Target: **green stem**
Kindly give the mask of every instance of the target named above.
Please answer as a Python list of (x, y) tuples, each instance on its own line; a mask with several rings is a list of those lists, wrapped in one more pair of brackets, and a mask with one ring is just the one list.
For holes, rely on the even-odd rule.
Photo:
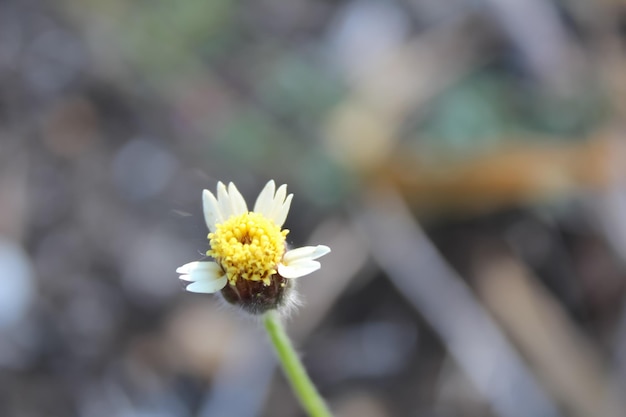
[(270, 310), (265, 313), (263, 318), (264, 324), (275, 350), (284, 372), (301, 404), (311, 417), (332, 417), (332, 415), (310, 379), (291, 342), (285, 331), (280, 319), (278, 312), (274, 310)]

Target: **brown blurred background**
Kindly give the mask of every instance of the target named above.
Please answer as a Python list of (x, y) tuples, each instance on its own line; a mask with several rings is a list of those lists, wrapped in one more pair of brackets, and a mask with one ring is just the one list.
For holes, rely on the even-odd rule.
[(222, 307), (217, 297), (185, 293), (174, 269), (183, 263), (202, 259), (208, 247), (200, 197), (202, 188), (214, 189), (218, 180), (233, 181), (251, 202), (269, 178), (288, 184), (295, 197), (287, 224), (291, 244), (328, 244), (334, 251), (322, 260), (322, 270), (299, 281), (304, 304), (288, 323), (310, 373), (338, 417), (418, 416), (423, 417), (618, 417), (626, 415), (626, 307), (624, 303), (626, 270), (626, 3), (620, 0), (444, 0), (254, 1), (0, 0), (0, 417), (282, 417), (303, 415), (275, 364), (264, 335), (255, 322)]

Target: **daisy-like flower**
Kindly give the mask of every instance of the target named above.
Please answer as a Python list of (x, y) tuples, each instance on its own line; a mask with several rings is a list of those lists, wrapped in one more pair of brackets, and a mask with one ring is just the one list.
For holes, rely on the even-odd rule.
[(292, 280), (309, 274), (319, 269), (321, 265), (316, 259), (330, 252), (330, 248), (324, 245), (307, 246), (287, 251), (286, 238), (288, 230), (281, 228), (286, 219), (293, 195), (286, 193), (286, 185), (282, 185), (277, 189), (273, 180), (267, 183), (256, 200), (253, 211), (249, 211), (244, 199), (232, 182), (227, 187), (220, 181), (217, 187), (217, 198), (208, 190), (203, 191), (203, 206), (205, 221), (210, 232), (208, 236), (211, 248), (207, 253), (214, 261), (188, 263), (177, 269), (181, 279), (192, 283), (187, 286), (187, 291), (199, 293), (214, 293), (220, 291), (226, 301), (238, 305), (256, 315), (269, 309), (281, 307), (289, 300), (289, 291), (292, 287)]

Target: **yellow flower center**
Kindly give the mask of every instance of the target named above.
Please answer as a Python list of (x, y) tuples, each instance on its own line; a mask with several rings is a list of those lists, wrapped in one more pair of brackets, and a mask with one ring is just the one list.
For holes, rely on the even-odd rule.
[(271, 220), (259, 213), (249, 212), (243, 214), (232, 216), (224, 222), (216, 225), (216, 231), (208, 235), (211, 247), (207, 254), (215, 259), (225, 271), (231, 285), (235, 285), (238, 279), (253, 281), (262, 281), (265, 285), (269, 285), (271, 276), (277, 272), (277, 266), (285, 251), (285, 240), (288, 230), (282, 230)]

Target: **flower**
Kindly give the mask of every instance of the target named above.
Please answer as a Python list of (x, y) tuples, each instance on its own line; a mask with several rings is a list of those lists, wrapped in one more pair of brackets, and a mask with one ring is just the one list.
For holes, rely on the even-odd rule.
[(281, 228), (285, 221), (292, 201), (293, 194), (286, 195), (286, 185), (282, 185), (276, 190), (275, 182), (271, 179), (263, 189), (256, 200), (253, 211), (249, 211), (244, 199), (233, 183), (228, 184), (228, 188), (220, 181), (217, 187), (217, 198), (208, 190), (203, 191), (203, 206), (205, 221), (210, 232), (208, 236), (211, 248), (207, 253), (214, 261), (186, 263), (175, 271), (181, 274), (180, 279), (192, 282), (186, 287), (187, 291), (199, 293), (214, 293), (220, 291), (226, 301), (238, 305), (255, 314), (260, 313), (268, 309), (280, 307), (287, 299), (288, 291), (292, 286), (292, 280), (309, 274), (319, 269), (321, 265), (316, 259), (330, 252), (330, 248), (323, 245), (301, 247), (293, 250), (287, 250), (286, 237), (289, 231)]

